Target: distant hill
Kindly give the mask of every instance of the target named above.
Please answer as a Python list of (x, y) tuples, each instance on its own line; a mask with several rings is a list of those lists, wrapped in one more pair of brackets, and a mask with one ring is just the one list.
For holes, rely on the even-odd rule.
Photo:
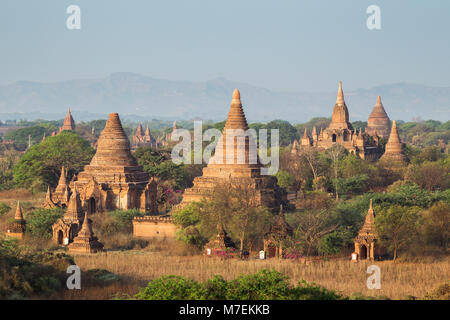
[[(283, 119), (295, 123), (305, 122), (314, 117), (323, 116), (330, 117), (336, 98), (336, 92), (311, 93), (307, 92), (278, 92), (244, 83), (219, 78), (203, 82), (174, 81), (158, 79), (133, 73), (115, 73), (105, 78), (99, 79), (74, 80), (51, 83), (44, 83), (21, 81), (8, 85), (0, 86), (0, 119), (61, 119), (70, 106), (76, 121), (103, 118), (110, 112), (119, 112), (122, 117), (139, 120), (156, 118), (168, 120), (200, 118), (220, 121), (226, 117), (234, 88), (239, 88), (247, 117), (251, 121), (269, 121), (275, 119)], [(366, 89), (346, 90), (344, 82), (344, 92), (347, 105), (349, 109), (351, 121), (366, 120), (376, 101), (377, 95), (381, 95), (387, 112), (391, 119), (411, 120), (412, 118), (433, 119), (444, 121), (450, 119), (450, 87), (431, 87), (415, 84), (402, 83), (390, 84)]]

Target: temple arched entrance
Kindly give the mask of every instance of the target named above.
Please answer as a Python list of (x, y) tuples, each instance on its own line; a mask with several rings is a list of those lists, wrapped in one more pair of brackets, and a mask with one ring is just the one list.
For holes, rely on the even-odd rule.
[(64, 235), (62, 230), (59, 230), (57, 236), (57, 244), (59, 245), (63, 245), (63, 241)]
[(273, 244), (269, 244), (268, 249), (268, 258), (271, 258), (276, 257), (277, 247)]
[(94, 197), (91, 197), (88, 202), (88, 207), (90, 215), (91, 214), (95, 213), (97, 210), (96, 201)]
[(367, 257), (367, 249), (366, 245), (362, 245), (360, 248), (360, 259), (366, 259)]

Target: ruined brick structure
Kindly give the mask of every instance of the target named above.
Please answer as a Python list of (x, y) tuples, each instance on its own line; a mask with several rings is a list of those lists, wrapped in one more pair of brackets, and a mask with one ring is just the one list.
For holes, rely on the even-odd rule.
[(144, 217), (135, 217), (133, 220), (133, 236), (136, 237), (148, 238), (169, 239), (175, 239), (175, 235), (177, 228), (173, 221), (173, 218), (169, 216), (146, 216)]

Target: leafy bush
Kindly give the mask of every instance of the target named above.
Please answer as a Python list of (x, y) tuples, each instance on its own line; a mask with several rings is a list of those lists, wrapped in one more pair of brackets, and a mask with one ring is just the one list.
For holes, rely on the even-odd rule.
[(2, 202), (0, 202), (0, 216), (1, 216), (6, 213), (12, 208), (10, 207), (6, 204), (7, 203)]
[(52, 237), (52, 226), (58, 219), (62, 217), (64, 211), (60, 208), (55, 208), (53, 209), (38, 209), (31, 212), (28, 216), (26, 220), (27, 226), (27, 231), (32, 235), (36, 237), (44, 238), (49, 239)]
[(19, 246), (15, 239), (0, 239), (0, 299), (18, 299), (29, 298), (38, 295), (46, 295), (64, 288), (65, 283), (67, 276), (66, 271), (68, 266), (74, 264), (73, 259), (69, 256), (62, 253), (55, 253), (47, 250), (30, 253), (26, 252), (25, 248)]
[(136, 209), (131, 209), (129, 210), (118, 210), (110, 211), (106, 213), (93, 215), (92, 218), (96, 227), (96, 231), (100, 237), (106, 237), (118, 234), (130, 234), (132, 231), (132, 221), (134, 217), (139, 216), (143, 216), (143, 213)]
[(254, 274), (246, 275), (241, 275), (235, 279), (230, 281), (226, 281), (220, 276), (216, 276), (203, 283), (177, 276), (166, 276), (152, 281), (134, 297), (138, 299), (149, 300), (179, 300), (183, 299), (202, 300), (271, 300), (275, 299), (288, 300), (335, 300), (344, 298), (339, 294), (316, 285), (314, 283), (309, 284), (305, 281), (301, 281), (295, 286), (291, 285), (288, 277), (274, 270), (264, 269)]
[(292, 186), (294, 182), (294, 177), (288, 172), (283, 170), (279, 170), (276, 175), (278, 183), (279, 186), (287, 190), (289, 190)]

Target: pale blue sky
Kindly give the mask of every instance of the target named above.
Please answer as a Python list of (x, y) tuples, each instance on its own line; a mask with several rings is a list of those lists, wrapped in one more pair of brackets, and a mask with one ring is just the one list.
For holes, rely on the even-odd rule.
[[(0, 85), (20, 80), (27, 80), (48, 82), (80, 78), (100, 78), (115, 72), (135, 72), (163, 79), (201, 81), (222, 77), (282, 91), (335, 91), (337, 80), (343, 80), (347, 90), (397, 82), (411, 82), (434, 86), (450, 86), (450, 0), (421, 1), (409, 0), (386, 1), (364, 0), (334, 1), (196, 0), (183, 1), (167, 0), (163, 1), (51, 0), (29, 1), (11, 0), (0, 3)], [(81, 6), (81, 30), (69, 31), (66, 27), (66, 9), (71, 3)], [(366, 28), (366, 7), (374, 3), (381, 7), (381, 30), (371, 31)]]

